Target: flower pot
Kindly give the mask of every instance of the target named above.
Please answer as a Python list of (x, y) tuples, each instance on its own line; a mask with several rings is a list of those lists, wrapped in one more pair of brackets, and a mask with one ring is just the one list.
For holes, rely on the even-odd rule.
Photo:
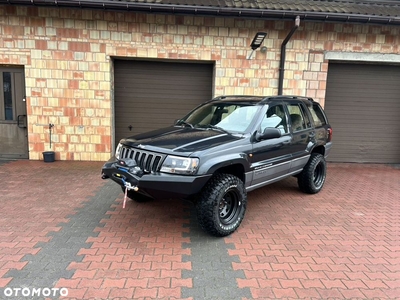
[(55, 152), (53, 151), (44, 151), (46, 152), (42, 152), (43, 156), (44, 163), (45, 162), (54, 162), (55, 160)]

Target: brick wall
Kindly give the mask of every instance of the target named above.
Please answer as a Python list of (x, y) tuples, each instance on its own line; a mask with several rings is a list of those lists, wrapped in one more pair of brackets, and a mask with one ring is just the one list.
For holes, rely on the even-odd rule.
[[(214, 61), (216, 65), (214, 95), (232, 94), (277, 95), (280, 49), (282, 41), (295, 23), (290, 21), (271, 21), (189, 16), (175, 16), (60, 8), (41, 8), (30, 6), (0, 6), (0, 65), (23, 65), (25, 69), (30, 159), (41, 159), (41, 152), (48, 149), (48, 130), (43, 124), (54, 123), (53, 141), (57, 159), (103, 161), (108, 159), (112, 150), (112, 114), (113, 108), (112, 57), (153, 58), (180, 60), (201, 60)], [(328, 63), (324, 58), (324, 50), (337, 51), (381, 53), (399, 53), (399, 28), (394, 26), (358, 25), (308, 22), (303, 20), (287, 46), (285, 71), (284, 94), (294, 94), (312, 97), (324, 105)], [(257, 31), (267, 31), (268, 35), (263, 45), (267, 47), (267, 53), (257, 51), (251, 60), (246, 59), (250, 52), (249, 44)]]

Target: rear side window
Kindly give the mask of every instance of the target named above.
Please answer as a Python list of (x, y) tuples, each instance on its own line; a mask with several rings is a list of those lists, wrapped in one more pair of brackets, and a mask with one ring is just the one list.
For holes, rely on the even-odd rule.
[(315, 126), (317, 127), (322, 126), (327, 124), (327, 121), (321, 107), (317, 104), (313, 104), (312, 107), (310, 104), (309, 109), (310, 110)]
[(299, 104), (289, 104), (287, 106), (290, 116), (291, 124), (293, 132), (295, 132), (303, 130), (307, 128), (303, 112)]

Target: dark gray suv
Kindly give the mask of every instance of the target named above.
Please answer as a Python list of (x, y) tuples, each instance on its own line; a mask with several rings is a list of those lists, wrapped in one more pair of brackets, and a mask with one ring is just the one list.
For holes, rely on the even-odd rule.
[(102, 168), (102, 179), (110, 178), (118, 183), (132, 200), (142, 202), (152, 198), (166, 198), (177, 197), (191, 200), (195, 203), (199, 223), (205, 231), (215, 236), (227, 236), (238, 228), (245, 215), (247, 200), (247, 192), (291, 176), (296, 176), (300, 190), (312, 194), (319, 192), (323, 187), (326, 177), (326, 159), (331, 148), (332, 129), (321, 106), (310, 98), (295, 96), (274, 96), (268, 97), (246, 96), (221, 96), (206, 102), (196, 108), (172, 126), (122, 139), (117, 147), (115, 154)]

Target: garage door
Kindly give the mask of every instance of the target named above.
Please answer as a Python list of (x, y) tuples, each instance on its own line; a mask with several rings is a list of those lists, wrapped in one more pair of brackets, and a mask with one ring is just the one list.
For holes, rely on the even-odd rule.
[(197, 105), (212, 98), (213, 64), (179, 63), (171, 62), (115, 60), (114, 65), (115, 113), (115, 138), (116, 144), (122, 138), (167, 126), (172, 125), (175, 120), (181, 118)]
[(329, 63), (325, 109), (333, 129), (333, 139), (334, 145), (329, 160), (336, 162), (398, 163), (400, 163), (400, 70), (400, 66), (378, 65), (347, 64)]

